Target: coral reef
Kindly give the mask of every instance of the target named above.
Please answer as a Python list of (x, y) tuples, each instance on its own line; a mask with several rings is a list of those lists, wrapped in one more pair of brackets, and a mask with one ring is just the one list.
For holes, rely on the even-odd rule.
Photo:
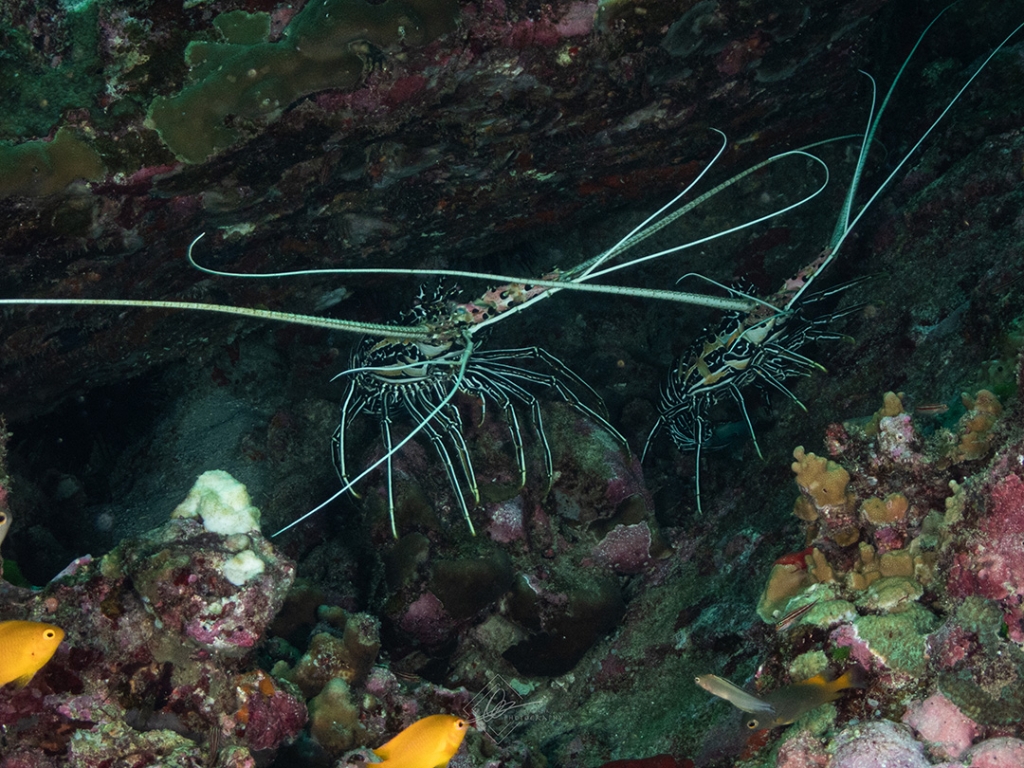
[[(876, 680), (868, 694), (876, 699), (874, 716), (900, 717), (911, 731), (883, 719), (849, 726), (832, 740), (831, 766), (930, 765), (924, 750), (933, 758), (965, 766), (1014, 763), (1023, 715), (1024, 653), (1020, 647), (1024, 587), (1016, 577), (1022, 564), (1024, 489), (1017, 460), (1024, 441), (1018, 426), (1007, 431), (1000, 402), (985, 389), (974, 398), (963, 396), (964, 416), (923, 436), (920, 421), (905, 409), (902, 397), (888, 392), (881, 410), (869, 419), (830, 426), (830, 451), (843, 465), (797, 450), (793, 467), (801, 494), (794, 512), (805, 528), (808, 550), (779, 559), (769, 576), (757, 611), (764, 621), (778, 621), (782, 614), (791, 611), (804, 648), (821, 647), (826, 659), (846, 658), (869, 670)], [(801, 753), (811, 764), (820, 760), (812, 742), (789, 740), (779, 752), (781, 764), (790, 764)], [(959, 464), (991, 459), (965, 481), (952, 472)], [(828, 525), (820, 520), (841, 506), (843, 526)]]
[[(348, 340), (344, 335), (165, 311), (7, 309), (0, 320), (0, 399), (12, 431), (9, 468), (0, 459), (0, 511), (13, 511), (3, 574), (13, 583), (20, 569), (41, 591), (5, 584), (3, 618), (56, 622), (68, 639), (25, 690), (0, 689), (3, 768), (75, 765), (342, 766), (429, 714), (473, 715), (476, 724), (451, 765), (502, 768), (625, 766), (733, 768), (937, 763), (984, 768), (1020, 761), (1023, 659), (1021, 414), (1018, 399), (1022, 258), (1019, 190), (1024, 96), (1019, 50), (999, 55), (947, 123), (874, 204), (833, 273), (837, 282), (877, 273), (843, 294), (827, 371), (790, 384), (801, 404), (712, 415), (726, 421), (699, 460), (704, 514), (693, 515), (693, 462), (653, 447), (642, 466), (587, 420), (536, 388), (556, 464), (549, 484), (534, 431), (523, 423), (528, 481), (522, 486), (501, 411), (469, 396), (452, 403), (478, 469), (477, 537), (467, 535), (427, 437), (394, 458), (401, 540), (391, 541), (381, 473), (271, 545), (261, 534), (294, 519), (339, 489), (328, 458)], [(724, 178), (782, 150), (851, 133), (868, 108), (861, 68), (883, 78), (898, 66), (923, 11), (914, 4), (813, 0), (804, 6), (713, 0), (678, 5), (583, 0), (447, 2), (36, 2), (16, 0), (0, 7), (1, 73), (9, 106), (0, 117), (0, 259), (6, 295), (215, 301), (382, 321), (410, 308), (419, 287), (377, 267), (477, 268), (529, 277), (601, 253), (697, 175), (726, 130), (729, 143), (710, 175)], [(644, 299), (562, 293), (491, 330), (493, 346), (549, 349), (592, 383), (635, 451), (654, 418), (660, 367), (693, 338), (710, 314)], [(815, 204), (631, 271), (635, 286), (667, 287), (689, 272), (763, 295), (822, 250), (843, 201), (833, 183)], [(1006, 15), (1005, 2), (952, 7), (920, 48), (877, 139), (890, 148), (911, 144), (951, 96), (949, 81), (990, 49)], [(872, 683), (784, 727), (750, 735), (731, 707), (692, 685), (695, 675), (718, 673), (763, 696), (815, 672), (839, 673), (856, 662)], [(651, 241), (652, 251), (702, 237), (802, 195), (820, 169), (795, 155), (750, 174)], [(241, 282), (193, 271), (183, 257), (188, 242), (207, 231), (194, 254), (202, 264), (251, 273), (359, 265), (374, 273)], [(354, 425), (352, 453), (369, 462), (383, 453), (373, 417)], [(262, 515), (224, 475), (208, 476), (168, 523), (192, 478), (214, 466), (245, 482)], [(836, 178), (849, 164), (846, 144), (816, 146)], [(864, 193), (885, 169), (865, 167)], [(754, 429), (764, 462), (745, 440)]]
[[(138, 756), (138, 764), (200, 765), (219, 756), (224, 765), (248, 765), (252, 754), (272, 755), (281, 744), (296, 737), (306, 722), (306, 704), (254, 666), (256, 647), (282, 603), (294, 577), (294, 565), (275, 551), (255, 527), (243, 533), (222, 534), (209, 531), (197, 520), (178, 517), (138, 537), (127, 539), (102, 559), (82, 558), (20, 606), (4, 609), (22, 618), (45, 619), (65, 629), (66, 641), (28, 689), (0, 696), (0, 720), (15, 745), (4, 757), (7, 765), (45, 753), (70, 766), (102, 766), (131, 753)], [(216, 473), (217, 486), (225, 492), (215, 502), (224, 512), (224, 499), (232, 500), (235, 515), (252, 520), (253, 512), (245, 489), (222, 473)], [(229, 563), (243, 551), (263, 564), (238, 584), (231, 582)], [(198, 481), (192, 496), (202, 495), (209, 478)], [(200, 514), (212, 504), (199, 504)]]

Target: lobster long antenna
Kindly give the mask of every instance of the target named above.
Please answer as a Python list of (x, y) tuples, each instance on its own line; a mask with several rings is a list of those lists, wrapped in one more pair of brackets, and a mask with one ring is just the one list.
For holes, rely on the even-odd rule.
[[(724, 132), (716, 128), (710, 129), (721, 136), (721, 145), (713, 158), (687, 186), (667, 203), (650, 215), (608, 250), (584, 263), (579, 279), (586, 279), (595, 269), (670, 223), (681, 213), (661, 224), (658, 223), (660, 217), (693, 189), (718, 161), (728, 146), (728, 137)], [(692, 210), (691, 207), (684, 210)]]
[[(827, 255), (815, 272), (789, 300), (788, 305), (792, 306), (814, 281), (814, 276), (818, 274), (834, 260), (840, 248), (863, 216), (944, 118), (965, 92), (991, 61), (1024, 26), (1024, 22), (1019, 24), (998, 44), (978, 66), (941, 112), (879, 185), (853, 218), (849, 218), (871, 144), (894, 90), (914, 54), (929, 31), (942, 15), (957, 3), (952, 3), (941, 10), (919, 36), (913, 48), (905, 59), (879, 107), (877, 114), (873, 114), (874, 96), (872, 102), (872, 110), (850, 187), (846, 195), (830, 244)], [(874, 95), (874, 78), (871, 79)]]
[(14, 299), (0, 299), (0, 306), (89, 306), (200, 311), (225, 314), (261, 320), (266, 320), (382, 337), (394, 337), (399, 331), (403, 337), (418, 340), (429, 340), (435, 337), (435, 332), (425, 325), (398, 328), (393, 325), (370, 323), (252, 308), (184, 301), (160, 300), (104, 299), (19, 298)]
[(584, 279), (590, 279), (598, 277), (670, 254), (677, 253), (751, 227), (784, 214), (805, 204), (822, 193), (829, 183), (830, 176), (827, 164), (817, 156), (798, 148), (773, 156), (751, 167), (713, 188), (679, 210), (657, 222), (638, 236), (636, 242), (653, 234), (695, 208), (698, 205), (749, 175), (779, 160), (793, 156), (802, 156), (817, 162), (825, 170), (825, 177), (821, 185), (802, 199), (754, 219), (691, 242), (623, 262), (589, 274)]
[[(199, 265), (191, 255), (195, 245), (206, 233), (202, 233), (193, 240), (188, 249), (188, 259), (195, 268), (206, 273), (223, 277), (242, 278), (273, 278), (332, 274), (345, 275), (367, 274), (378, 275), (386, 274), (406, 276), (435, 276), (477, 279), (502, 283), (525, 284), (549, 288), (554, 292), (566, 290), (670, 301), (730, 311), (742, 311), (750, 308), (750, 303), (745, 301), (683, 292), (622, 286), (580, 284), (571, 280), (528, 278), (492, 273), (445, 269), (399, 268), (341, 268), (291, 271), (268, 273), (240, 273), (221, 271)], [(390, 326), (392, 336), (396, 331), (396, 326)]]

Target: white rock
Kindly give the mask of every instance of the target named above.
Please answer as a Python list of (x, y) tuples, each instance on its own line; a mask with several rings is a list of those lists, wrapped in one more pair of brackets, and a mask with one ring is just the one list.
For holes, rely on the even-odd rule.
[(208, 531), (224, 535), (231, 535), (259, 531), (260, 511), (252, 505), (245, 486), (237, 481), (227, 472), (220, 470), (211, 470), (200, 475), (184, 501), (171, 514), (171, 518), (199, 518)]
[(244, 550), (225, 562), (223, 568), (223, 573), (226, 579), (234, 585), (240, 587), (252, 579), (263, 573), (265, 569), (265, 563), (251, 550)]

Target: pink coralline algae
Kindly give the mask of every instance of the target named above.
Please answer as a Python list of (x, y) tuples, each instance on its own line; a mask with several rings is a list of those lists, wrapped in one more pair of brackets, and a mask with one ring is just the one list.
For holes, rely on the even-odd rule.
[(858, 634), (856, 626), (844, 622), (831, 633), (831, 640), (836, 647), (849, 649), (851, 659), (866, 670), (877, 670), (885, 668), (885, 660), (878, 655)]
[(634, 525), (619, 525), (612, 529), (593, 550), (594, 558), (598, 563), (611, 567), (617, 574), (637, 574), (650, 563), (653, 538), (651, 531), (646, 523), (638, 523)]
[(826, 768), (829, 763), (829, 758), (821, 741), (805, 730), (784, 742), (779, 749), (775, 768)]
[(445, 638), (452, 629), (453, 623), (440, 600), (434, 595), (428, 592), (422, 595), (410, 605), (400, 621), (401, 629), (419, 641), (429, 646), (439, 643)]
[(502, 544), (509, 544), (525, 537), (523, 502), (520, 496), (497, 504), (491, 510), (491, 520), (486, 530), (487, 535), (496, 542)]
[(270, 677), (261, 671), (247, 673), (237, 680), (235, 687), (238, 694), (239, 704), (235, 717), (237, 723), (236, 732), (244, 736), (248, 747), (256, 752), (272, 749), (299, 732), (307, 721), (307, 711), (305, 705), (295, 697), (276, 686)]
[(986, 741), (971, 749), (961, 762), (968, 768), (1024, 768), (1024, 742), (1019, 739), (1008, 737), (997, 737)]
[(961, 712), (959, 708), (940, 693), (936, 693), (922, 701), (912, 703), (902, 718), (904, 723), (910, 726), (927, 745), (933, 756), (942, 759), (958, 759), (981, 734), (980, 726)]
[(948, 589), (951, 597), (964, 597), (974, 594), (1002, 602), (1011, 636), (1017, 643), (1024, 639), (1023, 614), (1021, 604), (1024, 599), (1024, 481), (1016, 474), (1010, 473), (995, 483), (989, 494), (988, 512), (978, 523), (979, 537), (967, 540), (964, 549), (957, 553), (954, 565), (950, 570)]
[(556, 20), (543, 17), (536, 19), (524, 19), (517, 22), (508, 30), (504, 42), (512, 48), (523, 49), (538, 46), (549, 48), (557, 45), (565, 38), (579, 37), (590, 34), (593, 29), (599, 3), (577, 0), (570, 4), (561, 17)]
[[(274, 553), (269, 543), (250, 533), (232, 543), (231, 538), (208, 532), (201, 523), (190, 520), (175, 520), (115, 551), (146, 605), (168, 631), (179, 633), (197, 646), (212, 651), (235, 655), (244, 653), (254, 647), (257, 639), (279, 609), (294, 577), (294, 566)], [(259, 552), (253, 556), (264, 564), (264, 569), (240, 586), (230, 583), (224, 567), (240, 552)]]
[(878, 439), (879, 449), (892, 461), (903, 464), (910, 464), (921, 461), (923, 457), (914, 451), (914, 447), (919, 444), (919, 439), (914, 429), (911, 417), (908, 413), (900, 413), (893, 416), (882, 417), (879, 421), (878, 430)]
[(599, 4), (577, 0), (571, 4), (566, 12), (554, 26), (561, 36), (568, 37), (587, 35), (592, 31)]
[(831, 768), (930, 768), (930, 762), (924, 755), (922, 745), (915, 741), (908, 728), (886, 721), (879, 721), (848, 727), (841, 732), (834, 741), (835, 751)]

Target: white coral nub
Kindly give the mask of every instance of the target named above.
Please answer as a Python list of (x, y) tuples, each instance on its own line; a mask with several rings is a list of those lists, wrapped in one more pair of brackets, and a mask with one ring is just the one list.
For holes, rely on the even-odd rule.
[(259, 531), (260, 511), (252, 505), (245, 486), (223, 470), (211, 470), (200, 475), (184, 501), (171, 514), (171, 518), (199, 518), (208, 532), (229, 535)]
[(265, 563), (251, 550), (247, 549), (234, 556), (225, 562), (222, 569), (225, 578), (234, 585), (240, 587), (252, 579), (262, 574), (265, 569)]

